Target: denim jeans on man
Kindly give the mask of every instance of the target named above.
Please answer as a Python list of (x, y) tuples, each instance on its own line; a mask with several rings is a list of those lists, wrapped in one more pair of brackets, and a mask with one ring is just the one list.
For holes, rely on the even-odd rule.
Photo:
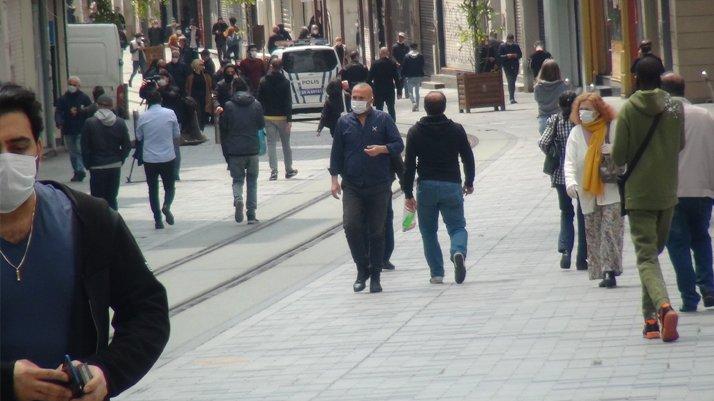
[[(565, 185), (556, 184), (555, 186), (558, 196), (561, 214), (560, 225), (560, 232), (558, 240), (558, 252), (563, 253), (567, 252), (571, 254), (574, 246), (575, 231), (573, 224), (575, 217), (575, 209), (573, 206), (573, 200), (567, 193)], [(577, 266), (585, 266), (587, 262), (587, 245), (586, 241), (584, 215), (578, 202), (577, 209), (578, 243), (577, 246)]]
[(413, 105), (419, 106), (420, 98), (420, 88), (423, 78), (424, 77), (405, 77), (405, 87), (407, 95), (411, 101)]
[(118, 208), (117, 198), (120, 185), (121, 167), (109, 168), (98, 169), (94, 168), (90, 169), (90, 192), (92, 196), (104, 199), (106, 200), (110, 208), (116, 211)]
[(83, 163), (81, 147), (81, 135), (77, 134), (78, 135), (67, 135), (63, 136), (64, 143), (69, 153), (70, 157), (70, 161), (74, 172), (77, 173), (85, 173), (85, 168)]
[(245, 204), (248, 216), (253, 216), (257, 207), (257, 181), (259, 173), (259, 158), (256, 154), (255, 156), (230, 156), (228, 159), (228, 167), (233, 181), (232, 190), (233, 188), (234, 205), (239, 202), (244, 203), (243, 191), (244, 183), (247, 182), (247, 191)]
[(465, 225), (462, 188), (460, 183), (443, 181), (419, 180), (417, 188), (417, 211), (419, 228), (422, 238), (425, 257), (430, 268), (432, 277), (444, 277), (443, 257), (437, 235), (439, 214), (441, 213), (451, 241), (450, 254), (450, 260), (456, 252), (466, 255), (468, 236)]
[[(703, 294), (714, 294), (714, 275), (712, 271), (712, 243), (709, 231), (713, 199), (708, 197), (694, 198), (681, 197), (675, 209), (667, 245), (667, 249), (675, 270), (678, 287), (685, 307), (696, 308), (701, 298), (694, 287), (698, 286)], [(694, 257), (694, 263), (692, 263), (692, 252)]]

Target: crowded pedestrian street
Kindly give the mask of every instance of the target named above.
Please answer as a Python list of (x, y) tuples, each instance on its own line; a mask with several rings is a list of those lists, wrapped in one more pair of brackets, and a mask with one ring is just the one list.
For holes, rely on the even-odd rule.
[[(293, 137), (294, 164), (301, 174), (293, 179), (268, 182), (269, 168), (265, 157), (260, 159), (259, 226), (235, 225), (228, 174), (210, 126), (207, 144), (182, 148), (182, 172), (173, 209), (177, 225), (156, 232), (146, 200), (143, 170), (135, 166), (130, 183), (125, 182), (132, 168), (124, 165), (118, 204), (149, 265), (167, 289), (172, 329), (169, 345), (155, 367), (140, 383), (121, 396), (120, 400), (355, 400), (376, 399), (405, 400), (616, 400), (709, 400), (714, 390), (710, 377), (714, 347), (714, 316), (710, 309), (680, 317), (680, 340), (674, 345), (647, 342), (640, 334), (640, 287), (631, 240), (625, 235), (624, 270), (616, 290), (602, 290), (583, 271), (560, 269), (556, 245), (559, 227), (557, 196), (542, 170), (543, 156), (537, 145), (536, 105), (531, 95), (519, 94), (519, 103), (501, 112), (486, 110), (458, 113), (455, 90), (443, 89), (448, 101), (446, 115), (464, 126), (474, 148), (477, 169), (474, 195), (466, 198), (465, 211), (470, 248), (465, 284), (454, 284), (453, 269), (447, 268), (444, 286), (431, 285), (418, 231), (395, 229), (394, 270), (382, 273), (384, 292), (375, 296), (352, 292), (350, 285), (354, 270), (341, 227), (340, 202), (328, 197), (330, 135), (315, 136), (316, 122), (295, 123)], [(44, 160), (40, 178), (67, 182), (67, 155)], [(403, 135), (424, 113), (412, 112), (409, 100), (397, 101), (398, 128)], [(678, 293), (672, 265), (665, 254), (660, 260), (669, 292)], [(394, 196), (395, 226), (402, 220), (403, 197)], [(606, 101), (619, 109), (623, 100), (609, 97)], [(88, 191), (87, 183), (69, 183), (76, 189)], [(133, 91), (131, 98), (138, 108), (138, 97)]]

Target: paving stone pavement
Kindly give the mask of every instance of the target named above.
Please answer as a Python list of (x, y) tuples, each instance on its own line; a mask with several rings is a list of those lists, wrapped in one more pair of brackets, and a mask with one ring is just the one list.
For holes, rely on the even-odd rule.
[[(556, 239), (559, 226), (557, 197), (541, 170), (543, 157), (535, 144), (535, 119), (510, 112), (453, 116), (518, 139), (513, 146), (478, 175), (475, 195), (466, 198), (467, 228), (470, 236), (466, 283), (455, 285), (449, 269), (445, 285), (430, 285), (418, 231), (398, 232), (393, 260), (398, 270), (383, 274), (383, 294), (352, 293), (355, 270), (347, 255), (328, 273), (188, 353), (149, 373), (139, 384), (122, 396), (122, 400), (613, 400), (714, 400), (714, 309), (680, 316), (680, 341), (668, 344), (641, 338), (640, 287), (628, 228), (625, 235), (624, 270), (617, 289), (603, 290), (583, 272), (559, 269)], [(672, 267), (665, 252), (660, 259), (673, 303), (680, 306)], [(511, 109), (534, 109), (526, 102)], [(444, 247), (448, 239), (442, 228), (440, 238)]]

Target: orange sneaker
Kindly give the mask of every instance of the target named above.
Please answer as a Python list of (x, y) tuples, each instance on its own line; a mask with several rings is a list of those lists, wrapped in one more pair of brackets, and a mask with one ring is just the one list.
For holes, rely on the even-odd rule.
[(643, 337), (647, 339), (660, 339), (660, 329), (656, 319), (645, 319), (645, 325), (643, 331)]
[(677, 331), (678, 315), (671, 307), (670, 304), (663, 304), (660, 308), (658, 314), (661, 325), (661, 337), (664, 342), (669, 342), (677, 340), (679, 336)]

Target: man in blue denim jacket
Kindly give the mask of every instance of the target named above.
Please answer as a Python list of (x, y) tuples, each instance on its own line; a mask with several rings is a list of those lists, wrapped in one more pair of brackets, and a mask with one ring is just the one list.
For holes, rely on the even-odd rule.
[[(373, 98), (372, 88), (367, 83), (359, 83), (352, 89), (352, 113), (343, 116), (338, 120), (334, 135), (329, 170), (332, 177), (332, 194), (337, 200), (343, 190), (343, 220), (346, 237), (358, 272), (353, 288), (356, 293), (366, 288), (366, 280), (370, 277), (370, 293), (381, 292), (380, 275), (383, 262), (385, 235), (385, 223), (393, 176), (390, 163), (390, 155), (399, 155), (404, 148), (403, 141), (393, 120), (388, 114), (372, 108)], [(365, 232), (368, 232), (368, 243), (365, 242)], [(338, 179), (338, 175), (342, 176), (342, 183)]]

